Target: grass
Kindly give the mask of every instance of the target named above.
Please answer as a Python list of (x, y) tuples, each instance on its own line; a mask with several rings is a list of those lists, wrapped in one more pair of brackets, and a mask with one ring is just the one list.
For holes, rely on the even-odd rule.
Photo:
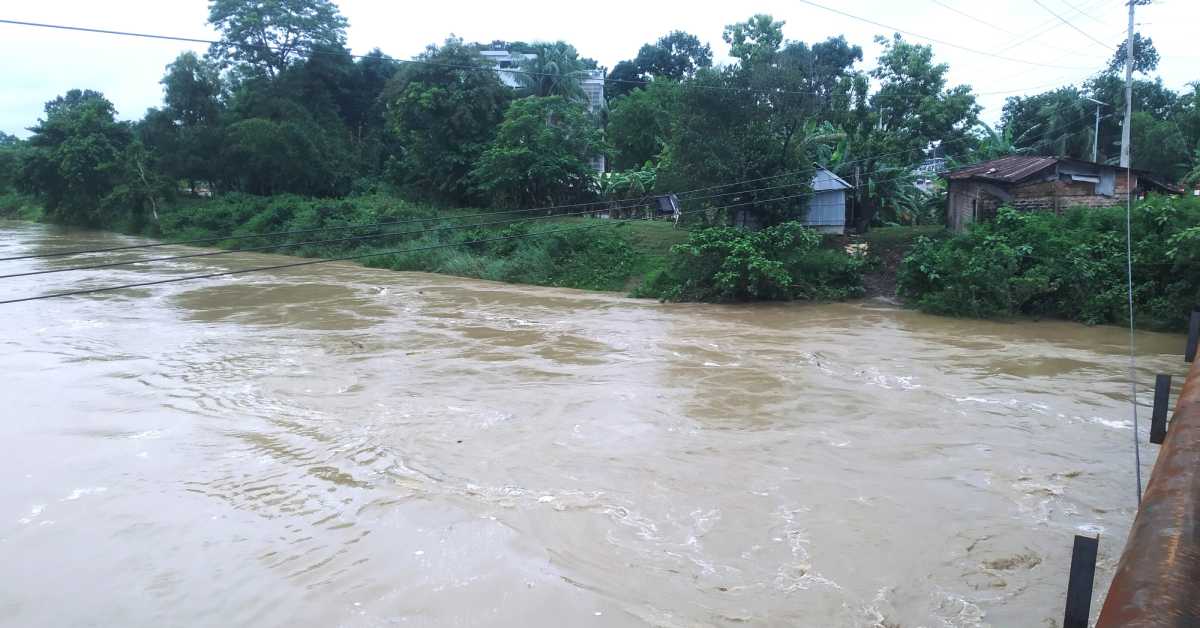
[(934, 238), (949, 235), (944, 226), (938, 225), (927, 225), (925, 226), (907, 226), (881, 227), (870, 230), (863, 238), (869, 244), (871, 249), (881, 248), (880, 249), (900, 247), (907, 248), (913, 244), (918, 237), (924, 236)]

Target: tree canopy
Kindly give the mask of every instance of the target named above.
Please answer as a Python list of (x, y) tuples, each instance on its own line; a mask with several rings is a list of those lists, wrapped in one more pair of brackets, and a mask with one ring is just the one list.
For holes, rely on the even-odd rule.
[(494, 197), (502, 204), (512, 206), (552, 205), (582, 199), (595, 191), (595, 171), (589, 162), (591, 158), (603, 155), (607, 150), (601, 132), (591, 121), (582, 105), (559, 96), (525, 98), (513, 102), (505, 113), (494, 140), (483, 153), (471, 174), (480, 192)]
[(348, 24), (334, 3), (328, 0), (210, 0), (208, 21), (221, 32), (220, 42), (210, 47), (209, 55), (226, 65), (239, 64), (250, 74), (276, 78), (294, 61), (320, 48), (344, 48), (345, 30)]
[[(963, 164), (1009, 154), (1058, 155), (1114, 161), (1120, 150), (1124, 47), (1115, 48), (1110, 69), (1083, 82), (1006, 100), (998, 125), (984, 125), (971, 87), (949, 82), (949, 68), (930, 47), (894, 35), (875, 39), (880, 53), (864, 67), (864, 49), (840, 35), (816, 41), (788, 40), (783, 21), (761, 13), (724, 26), (722, 38), (730, 63), (714, 65), (714, 49), (691, 33), (674, 30), (641, 45), (606, 74), (607, 108), (589, 112), (581, 84), (598, 66), (567, 41), (467, 43), (453, 36), (408, 60), (394, 60), (378, 49), (357, 57), (346, 48), (346, 20), (330, 0), (211, 0), (208, 18), (222, 38), (204, 56), (185, 51), (166, 67), (162, 78), (163, 101), (134, 122), (119, 122), (112, 104), (96, 91), (75, 89), (49, 102), (27, 142), (0, 136), (0, 192), (17, 187), (41, 197), (55, 220), (86, 224), (124, 204), (132, 217), (153, 212), (157, 200), (174, 193), (339, 196), (382, 190), (430, 203), (507, 207), (599, 198), (605, 188), (612, 194), (678, 192), (724, 184), (719, 196), (684, 201), (710, 222), (769, 225), (801, 217), (815, 163), (851, 182), (850, 202), (854, 220), (862, 226), (915, 219), (914, 167), (933, 154)], [(1134, 38), (1133, 164), (1171, 179), (1200, 178), (1200, 83), (1177, 92), (1152, 75), (1160, 58), (1150, 38)], [(509, 83), (481, 52), (496, 50), (522, 55)], [(1103, 102), (1098, 134), (1094, 129), (1096, 103)], [(595, 168), (607, 156), (606, 177)]]

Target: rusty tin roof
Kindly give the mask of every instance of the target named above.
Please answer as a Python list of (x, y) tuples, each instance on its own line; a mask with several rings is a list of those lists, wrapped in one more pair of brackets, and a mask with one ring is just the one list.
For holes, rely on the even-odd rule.
[(1007, 156), (947, 172), (946, 177), (950, 179), (962, 179), (977, 178), (1012, 183), (1020, 181), (1041, 171), (1057, 163), (1061, 159), (1057, 157), (1023, 156)]

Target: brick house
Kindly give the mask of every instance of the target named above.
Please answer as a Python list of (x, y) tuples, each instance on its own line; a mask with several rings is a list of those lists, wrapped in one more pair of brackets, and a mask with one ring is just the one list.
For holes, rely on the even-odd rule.
[(1125, 204), (1131, 187), (1135, 198), (1150, 191), (1175, 194), (1180, 191), (1143, 171), (1131, 169), (1128, 187), (1125, 168), (1063, 157), (1009, 156), (953, 170), (943, 175), (948, 179), (947, 202), (947, 225), (954, 231), (962, 231), (972, 222), (992, 220), (1001, 205), (1024, 211), (1052, 211), (1057, 213), (1074, 206), (1103, 207)]

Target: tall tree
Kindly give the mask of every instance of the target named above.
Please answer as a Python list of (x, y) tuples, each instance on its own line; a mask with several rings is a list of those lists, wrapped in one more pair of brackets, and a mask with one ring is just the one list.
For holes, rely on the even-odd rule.
[(290, 63), (309, 54), (316, 47), (344, 48), (347, 22), (331, 0), (210, 0), (208, 21), (221, 33), (221, 40), (210, 47), (209, 54), (226, 65), (243, 64), (250, 74), (264, 76), (273, 79), (282, 73)]
[(673, 111), (670, 132), (666, 139), (659, 168), (658, 186), (662, 189), (675, 191), (705, 187), (720, 182), (770, 178), (772, 190), (754, 190), (764, 187), (760, 182), (722, 188), (720, 199), (705, 201), (697, 209), (737, 205), (736, 209), (718, 212), (711, 217), (721, 225), (748, 216), (751, 222), (768, 225), (804, 216), (804, 202), (797, 197), (810, 189), (812, 159), (803, 143), (787, 140), (776, 132), (772, 109), (762, 104), (756, 92), (748, 91), (741, 71), (737, 68), (701, 69), (687, 87), (680, 90)]
[(221, 117), (224, 106), (224, 85), (215, 62), (200, 58), (190, 51), (180, 54), (166, 69), (166, 74), (160, 82), (164, 90), (164, 106), (160, 109), (151, 109), (136, 126), (138, 137), (155, 155), (157, 166), (165, 176), (175, 180), (187, 180), (189, 190), (195, 191), (200, 180), (211, 184), (218, 176), (221, 139)]
[(218, 66), (210, 60), (202, 59), (193, 52), (189, 51), (180, 54), (171, 64), (166, 67), (167, 72), (160, 82), (164, 90), (164, 107), (177, 122), (185, 127), (216, 124), (222, 105), (224, 87)]
[(471, 174), (481, 192), (490, 196), (496, 204), (533, 207), (573, 201), (594, 195), (596, 185), (596, 174), (589, 161), (607, 151), (601, 132), (592, 122), (581, 104), (558, 96), (525, 98), (514, 102), (506, 111), (495, 138), (484, 152)]
[[(1153, 43), (1152, 38), (1147, 37), (1143, 38), (1141, 34), (1134, 32), (1134, 56), (1133, 71), (1143, 73), (1148, 73), (1156, 70), (1161, 57)], [(1109, 72), (1122, 72), (1128, 55), (1128, 37), (1116, 48), (1108, 67)]]
[(954, 158), (965, 153), (977, 138), (971, 131), (976, 125), (979, 108), (968, 85), (948, 87), (946, 63), (935, 63), (930, 46), (909, 43), (897, 35), (890, 39), (876, 38), (883, 48), (875, 68), (870, 74), (880, 87), (869, 99), (867, 108), (859, 107), (850, 117), (855, 121), (845, 128), (850, 135), (846, 150), (842, 152), (843, 163), (852, 166), (838, 169), (840, 174), (855, 186), (855, 220), (861, 228), (869, 225), (882, 215), (883, 220), (896, 220), (895, 216), (888, 214), (910, 186), (914, 168), (922, 162), (931, 146), (940, 145), (946, 157)]
[(642, 75), (679, 80), (692, 76), (698, 68), (712, 67), (712, 49), (706, 44), (702, 44), (696, 36), (683, 31), (675, 30), (660, 38), (653, 44), (646, 44), (641, 47), (634, 63)]
[(114, 107), (101, 93), (90, 90), (72, 90), (45, 105), (45, 118), (31, 128), (30, 151), (22, 166), (19, 178), (21, 186), (42, 200), (51, 219), (68, 224), (99, 224), (106, 216), (105, 199), (130, 175), (124, 167), (123, 155), (134, 139), (128, 125), (116, 121)]
[(746, 21), (725, 26), (722, 37), (725, 42), (730, 45), (730, 56), (739, 59), (743, 67), (748, 67), (769, 61), (776, 53), (784, 41), (782, 30), (785, 22), (775, 20), (768, 14), (756, 14)]
[(398, 71), (385, 90), (386, 117), (397, 144), (397, 153), (392, 164), (392, 173), (399, 183), (415, 194), (443, 201), (460, 202), (470, 199), (468, 175), (493, 137), (513, 92), (499, 81), (488, 62), (483, 59), (474, 48), (464, 45), (461, 39), (450, 38), (441, 47), (431, 46), (416, 59), (429, 63), (407, 64)]
[(613, 101), (608, 117), (607, 136), (614, 149), (613, 168), (619, 170), (637, 169), (648, 162), (657, 163), (671, 131), (671, 124), (681, 86), (676, 82), (662, 80), (651, 83)]
[[(1055, 90), (1031, 96), (1018, 96), (1007, 99), (1002, 109), (1001, 124), (1006, 134), (1011, 137), (1014, 146), (1029, 154), (1072, 157), (1089, 160), (1094, 136), (1094, 120), (1095, 104), (1084, 99), (1084, 95), (1079, 89), (1072, 86), (1065, 86)], [(1111, 123), (1111, 115), (1105, 115), (1106, 124), (1101, 130), (1101, 137), (1108, 138), (1099, 144), (1099, 159), (1103, 160), (1113, 154), (1108, 149), (1110, 139), (1119, 136), (1119, 128), (1114, 136), (1109, 131), (1116, 126)]]
[(607, 98), (612, 101), (619, 97), (629, 93), (646, 82), (637, 64), (632, 60), (624, 60), (617, 63), (608, 74), (605, 91)]

